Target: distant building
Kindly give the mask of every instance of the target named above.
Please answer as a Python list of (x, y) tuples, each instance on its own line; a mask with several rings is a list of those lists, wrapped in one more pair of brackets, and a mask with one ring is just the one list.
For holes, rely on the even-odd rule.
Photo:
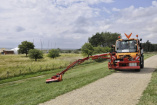
[(18, 54), (18, 52), (19, 48), (17, 47), (10, 50), (14, 51), (14, 54)]
[(4, 55), (9, 54), (14, 54), (14, 51), (10, 50), (3, 50), (3, 53)]
[(5, 49), (6, 48), (2, 48), (1, 50), (0, 48), (0, 53), (4, 55), (9, 54), (14, 54), (14, 51)]

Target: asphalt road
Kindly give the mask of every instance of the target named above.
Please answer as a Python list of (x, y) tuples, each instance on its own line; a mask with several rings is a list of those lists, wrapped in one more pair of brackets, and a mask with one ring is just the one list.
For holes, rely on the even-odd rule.
[(147, 86), (150, 81), (152, 73), (157, 67), (157, 55), (154, 56), (149, 58), (145, 60), (145, 68), (140, 70), (142, 71), (141, 72), (129, 71), (119, 71), (108, 76), (98, 80), (79, 89), (77, 89), (63, 95), (56, 97), (56, 98), (41, 104), (39, 105), (136, 105), (138, 102), (141, 96), (143, 91), (145, 90)]

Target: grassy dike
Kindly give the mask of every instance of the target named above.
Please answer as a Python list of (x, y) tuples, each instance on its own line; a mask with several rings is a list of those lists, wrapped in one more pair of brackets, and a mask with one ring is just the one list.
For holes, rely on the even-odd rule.
[(55, 82), (50, 84), (46, 84), (45, 81), (48, 77), (49, 78), (56, 73), (49, 74), (38, 78), (33, 78), (24, 80), (14, 83), (9, 83), (1, 85), (0, 86), (0, 105), (14, 105), (12, 104), (20, 105), (24, 105), (22, 104), (29, 105), (36, 105), (36, 104), (44, 102), (53, 98), (55, 98), (55, 97), (68, 92), (81, 87), (92, 82), (112, 73), (113, 71), (108, 70), (107, 64), (107, 60), (106, 62), (97, 63), (97, 62), (88, 63), (84, 63), (79, 66), (76, 67), (72, 70), (67, 72), (63, 77), (64, 80), (61, 82)]
[(152, 76), (151, 81), (144, 92), (143, 93), (142, 97), (140, 99), (139, 103), (136, 105), (157, 105), (157, 69), (153, 72)]
[[(63, 77), (63, 81), (59, 82), (54, 82), (50, 84), (46, 84), (45, 81), (46, 79), (51, 77), (51, 76), (56, 74), (57, 73), (64, 69), (59, 69), (51, 71), (45, 71), (42, 75), (42, 72), (40, 77), (35, 77), (35, 78), (33, 77), (41, 74), (34, 74), (26, 75), (27, 77), (25, 77), (29, 79), (22, 79), (22, 77), (15, 77), (19, 79), (14, 79), (16, 80), (20, 80), (15, 82), (10, 82), (2, 84), (0, 84), (0, 105), (13, 105), (11, 104), (20, 105), (24, 105), (22, 104), (29, 105), (35, 105), (49, 100), (63, 94), (81, 87), (86, 85), (90, 83), (106, 76), (113, 73), (115, 71), (112, 71), (108, 70), (108, 68), (107, 61), (98, 63), (96, 62), (89, 62), (87, 61), (80, 65), (75, 67), (71, 70), (66, 73), (65, 74)], [(149, 57), (150, 57), (150, 53), (149, 55), (145, 55), (145, 59)], [(30, 76), (32, 78), (28, 78)]]

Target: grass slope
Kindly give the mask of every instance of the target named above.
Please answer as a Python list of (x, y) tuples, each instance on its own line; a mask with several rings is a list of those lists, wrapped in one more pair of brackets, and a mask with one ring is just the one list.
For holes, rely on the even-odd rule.
[[(60, 71), (62, 70), (60, 69), (55, 70), (51, 71), (47, 71), (40, 74), (42, 75), (41, 77), (33, 78), (26, 79), (14, 82), (2, 84), (0, 86), (0, 105), (10, 105), (14, 104), (18, 105), (25, 104), (34, 105), (47, 101), (60, 95), (68, 92), (81, 87), (90, 83), (106, 76), (112, 73), (113, 71), (108, 70), (107, 60), (106, 62), (96, 63), (98, 62), (86, 62), (80, 65), (67, 72), (63, 77), (64, 81), (60, 82), (56, 82), (49, 84), (45, 84), (45, 80)], [(31, 74), (26, 76), (26, 78), (29, 77), (37, 76), (38, 74), (34, 73), (36, 74)], [(149, 56), (145, 55), (145, 58), (151, 57)], [(21, 77), (17, 78), (19, 79), (14, 79), (17, 80), (23, 78)], [(42, 74), (46, 74), (47, 75), (44, 75)]]
[(15, 104), (19, 105), (24, 104), (35, 105), (39, 103), (44, 102), (51, 99), (56, 97), (57, 96), (73, 90), (81, 87), (96, 80), (112, 73), (112, 71), (109, 71), (107, 66), (107, 62), (103, 63), (105, 62), (99, 63), (94, 62), (92, 63), (85, 63), (77, 67), (73, 68), (73, 70), (67, 72), (63, 77), (64, 81), (60, 82), (56, 82), (49, 84), (45, 84), (45, 79), (50, 78), (50, 77), (55, 74), (50, 74), (43, 76), (39, 78), (33, 78), (28, 80), (20, 81), (17, 83), (10, 83), (0, 86), (1, 90), (0, 88), (0, 105), (10, 105)]
[(138, 104), (139, 105), (157, 105), (157, 69), (153, 72), (152, 76), (151, 81), (144, 92), (143, 91), (143, 95), (140, 100)]

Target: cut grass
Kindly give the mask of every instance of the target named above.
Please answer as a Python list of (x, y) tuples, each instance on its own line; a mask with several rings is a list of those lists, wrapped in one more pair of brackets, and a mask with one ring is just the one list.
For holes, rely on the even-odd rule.
[(139, 102), (138, 105), (157, 105), (157, 69), (153, 72), (152, 76), (151, 81), (144, 92), (143, 91), (143, 96), (141, 97)]
[(0, 105), (10, 105), (15, 104), (19, 105), (24, 104), (35, 105), (39, 103), (41, 103), (56, 97), (57, 96), (81, 87), (92, 82), (96, 80), (112, 73), (112, 71), (109, 71), (107, 66), (107, 62), (102, 62), (100, 63), (95, 62), (91, 63), (83, 64), (77, 67), (73, 68), (74, 69), (66, 73), (63, 77), (64, 80), (61, 82), (54, 82), (50, 84), (45, 84), (45, 80), (55, 74), (56, 73), (49, 74), (39, 78), (34, 78), (17, 83), (10, 84), (10, 83), (0, 86), (1, 90), (0, 88)]

